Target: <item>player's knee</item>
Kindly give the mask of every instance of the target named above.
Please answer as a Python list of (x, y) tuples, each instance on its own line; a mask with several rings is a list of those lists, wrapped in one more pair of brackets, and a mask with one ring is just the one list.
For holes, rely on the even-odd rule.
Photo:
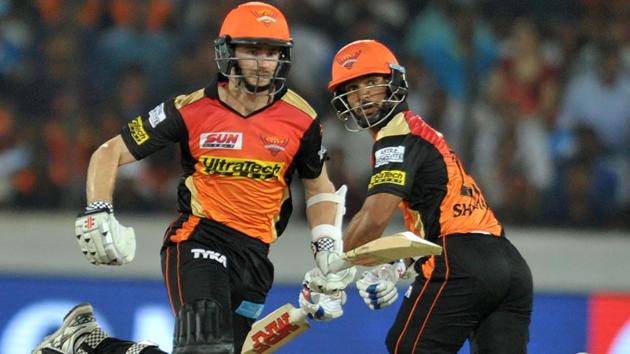
[(175, 333), (175, 345), (174, 354), (233, 354), (234, 350), (232, 320), (230, 310), (225, 308), (222, 304), (213, 299), (201, 299), (183, 305), (177, 315)]

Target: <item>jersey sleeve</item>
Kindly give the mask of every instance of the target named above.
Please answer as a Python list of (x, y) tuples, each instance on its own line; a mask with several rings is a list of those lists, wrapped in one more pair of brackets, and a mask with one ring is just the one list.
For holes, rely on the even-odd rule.
[(423, 159), (419, 144), (413, 144), (413, 138), (409, 136), (402, 135), (396, 136), (385, 137), (374, 144), (372, 157), (374, 162), (374, 166), (372, 174), (369, 181), (367, 193), (367, 196), (378, 193), (387, 193), (396, 195), (404, 199), (408, 199), (411, 193), (415, 175)]
[(299, 150), (295, 157), (295, 164), (299, 177), (310, 179), (318, 177), (321, 173), (324, 161), (327, 159), (326, 149), (322, 145), (322, 129), (318, 118), (314, 120), (305, 133), (302, 139)]
[(174, 104), (174, 100), (169, 100), (157, 106), (146, 114), (137, 117), (122, 128), (121, 135), (127, 147), (133, 156), (139, 160), (153, 153), (170, 144), (180, 142), (186, 135), (186, 127), (182, 117)]

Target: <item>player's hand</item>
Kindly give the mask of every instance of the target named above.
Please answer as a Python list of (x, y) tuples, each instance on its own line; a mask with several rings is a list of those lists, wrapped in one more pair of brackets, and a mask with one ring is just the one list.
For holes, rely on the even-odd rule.
[(396, 287), (396, 283), (405, 272), (406, 268), (403, 262), (399, 261), (392, 264), (387, 264), (378, 266), (364, 272), (356, 284), (360, 295), (371, 310), (377, 310), (388, 306), (394, 303), (398, 297), (398, 291)]
[(313, 291), (326, 294), (332, 294), (338, 291), (344, 290), (354, 279), (356, 274), (356, 267), (352, 267), (335, 273), (324, 275), (319, 268), (314, 268), (305, 274), (304, 283), (307, 286)]
[(116, 220), (111, 209), (106, 207), (96, 209), (92, 208), (88, 208), (78, 216), (75, 222), (75, 232), (77, 241), (81, 250), (88, 261), (93, 264), (98, 265), (102, 264), (109, 265), (120, 265), (128, 263), (132, 261), (135, 255), (136, 244), (135, 239), (135, 233), (133, 228), (123, 226)]
[(305, 284), (300, 292), (299, 299), (300, 308), (306, 313), (307, 317), (316, 320), (325, 321), (335, 319), (343, 315), (343, 310), (342, 306), (346, 301), (346, 295), (345, 291), (338, 291), (332, 294), (325, 294), (316, 292), (312, 290)]
[(315, 262), (317, 266), (323, 274), (328, 274), (338, 272), (342, 269), (353, 267), (351, 263), (344, 259), (342, 254), (334, 250), (320, 250), (315, 253)]

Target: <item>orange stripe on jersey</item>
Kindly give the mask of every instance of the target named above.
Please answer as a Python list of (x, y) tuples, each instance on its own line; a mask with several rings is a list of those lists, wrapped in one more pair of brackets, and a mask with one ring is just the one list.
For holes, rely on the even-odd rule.
[(181, 264), (180, 257), (181, 254), (180, 247), (181, 244), (179, 242), (176, 246), (176, 254), (177, 252), (176, 260), (176, 264), (177, 282), (179, 299), (180, 303), (180, 308), (184, 304), (182, 287), (181, 282), (181, 275), (180, 266)]
[(499, 237), (502, 233), (502, 227), (488, 206), (483, 195), (472, 177), (465, 172), (458, 158), (451, 150), (443, 136), (432, 128), (418, 116), (407, 110), (405, 117), (409, 125), (412, 134), (419, 136), (434, 146), (442, 156), (447, 172), (448, 179), (447, 192), (440, 206), (440, 236), (457, 233), (486, 232)]
[(170, 248), (166, 248), (165, 272), (164, 277), (167, 290), (167, 294), (168, 296), (171, 309), (174, 315), (176, 315), (175, 307), (172, 296), (172, 290), (170, 282)]
[(170, 240), (174, 242), (180, 242), (188, 240), (193, 231), (200, 221), (199, 217), (191, 215), (189, 217), (175, 233), (175, 234), (170, 237)]
[(409, 208), (409, 204), (408, 201), (403, 201), (399, 207), (402, 212), (405, 226), (410, 231), (423, 238), (425, 237), (425, 233), (423, 223), (419, 212)]

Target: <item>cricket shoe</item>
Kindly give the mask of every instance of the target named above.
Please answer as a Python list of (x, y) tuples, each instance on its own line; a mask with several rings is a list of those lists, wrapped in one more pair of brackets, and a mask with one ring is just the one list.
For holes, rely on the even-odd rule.
[(33, 350), (32, 354), (75, 354), (75, 350), (85, 339), (87, 335), (99, 328), (94, 315), (92, 305), (85, 303), (76, 306), (65, 315), (62, 326), (49, 336), (45, 337), (43, 341)]

